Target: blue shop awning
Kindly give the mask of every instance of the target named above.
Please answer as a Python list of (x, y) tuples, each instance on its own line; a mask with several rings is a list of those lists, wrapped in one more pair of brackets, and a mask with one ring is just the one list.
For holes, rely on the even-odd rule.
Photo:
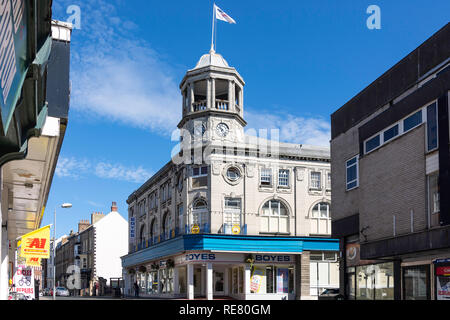
[(177, 238), (166, 241), (140, 251), (122, 257), (122, 263), (123, 267), (128, 267), (179, 254), (188, 251), (204, 251), (254, 253), (272, 253), (301, 254), (304, 250), (311, 251), (339, 251), (339, 240), (335, 239), (323, 238), (297, 237), (272, 237), (250, 236), (214, 235), (208, 234), (206, 235), (184, 235)]

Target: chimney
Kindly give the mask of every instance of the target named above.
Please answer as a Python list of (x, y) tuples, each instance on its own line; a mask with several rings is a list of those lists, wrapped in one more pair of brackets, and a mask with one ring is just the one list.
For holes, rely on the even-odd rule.
[(89, 228), (90, 224), (89, 220), (81, 220), (78, 225), (78, 232), (80, 233), (85, 230)]
[(105, 217), (105, 215), (103, 213), (95, 212), (91, 215), (91, 223), (92, 225), (101, 220), (101, 219)]
[(117, 212), (118, 208), (117, 207), (117, 203), (116, 202), (112, 202), (111, 211), (112, 212)]

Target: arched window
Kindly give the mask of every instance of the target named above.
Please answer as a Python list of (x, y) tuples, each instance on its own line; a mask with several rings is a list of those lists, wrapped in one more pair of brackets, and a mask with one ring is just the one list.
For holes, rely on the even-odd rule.
[(289, 233), (289, 212), (287, 208), (284, 203), (278, 200), (273, 199), (266, 202), (262, 208), (260, 213), (261, 225), (261, 232), (274, 233)]
[(202, 199), (200, 199), (196, 201), (193, 206), (193, 210), (205, 210), (207, 209), (207, 205), (205, 201)]
[(142, 246), (143, 242), (144, 244), (146, 240), (145, 234), (145, 224), (141, 226), (139, 236), (139, 242)]
[(156, 219), (155, 218), (152, 222), (150, 229), (150, 237), (152, 241), (152, 243), (156, 243), (157, 232), (158, 228), (158, 224)]
[(330, 218), (330, 204), (325, 202), (323, 202), (314, 206), (314, 207), (312, 210), (312, 218), (317, 218), (326, 219)]
[(163, 240), (167, 240), (170, 239), (171, 235), (172, 219), (170, 212), (169, 212), (164, 216), (163, 223)]
[(310, 215), (311, 225), (311, 234), (316, 234), (327, 235), (331, 233), (331, 225), (330, 208), (330, 204), (326, 202), (322, 202), (315, 205), (312, 210)]
[(199, 233), (206, 233), (208, 229), (208, 207), (206, 201), (203, 199), (198, 199), (193, 203), (192, 208), (189, 219), (190, 219), (189, 223), (190, 227), (189, 229), (191, 233), (193, 229), (194, 226), (196, 231), (198, 226), (199, 230), (200, 228)]

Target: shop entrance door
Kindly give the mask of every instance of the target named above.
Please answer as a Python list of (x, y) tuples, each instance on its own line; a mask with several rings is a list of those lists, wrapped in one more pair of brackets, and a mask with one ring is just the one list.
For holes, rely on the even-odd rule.
[(214, 295), (223, 296), (225, 293), (224, 287), (225, 285), (225, 271), (223, 270), (216, 270), (215, 269), (213, 278), (214, 290)]
[(194, 295), (197, 296), (197, 297), (202, 295), (202, 269), (199, 267), (195, 267), (194, 270)]

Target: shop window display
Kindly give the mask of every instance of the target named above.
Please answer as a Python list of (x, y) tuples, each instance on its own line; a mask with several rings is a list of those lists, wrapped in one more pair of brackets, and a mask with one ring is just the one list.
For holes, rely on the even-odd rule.
[(380, 264), (363, 266), (357, 267), (356, 276), (356, 282), (357, 286), (356, 291), (356, 300), (394, 300), (394, 280), (393, 271), (394, 267), (393, 263), (386, 263), (384, 264)]
[(148, 273), (147, 278), (147, 294), (153, 294), (158, 293), (158, 276), (156, 271), (152, 271)]
[(169, 294), (173, 293), (173, 268), (165, 268), (159, 270), (160, 280), (160, 293), (167, 294)]
[(430, 270), (429, 264), (424, 266), (419, 266), (407, 267), (403, 268), (403, 278), (404, 300), (428, 300), (430, 297), (428, 287)]

